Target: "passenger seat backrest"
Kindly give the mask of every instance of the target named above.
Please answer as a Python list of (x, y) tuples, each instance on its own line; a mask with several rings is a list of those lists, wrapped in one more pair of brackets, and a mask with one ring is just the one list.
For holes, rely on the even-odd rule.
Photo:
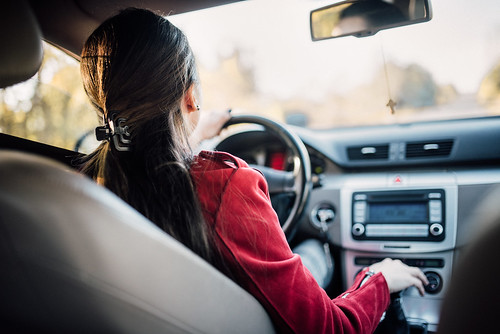
[(461, 254), (454, 269), (451, 282), (445, 296), (442, 308), (438, 333), (442, 334), (481, 333), (498, 333), (500, 321), (500, 263), (499, 259), (500, 253), (500, 210), (499, 206), (500, 188), (497, 188), (488, 195), (481, 207), (473, 216), (475, 229), (480, 231), (474, 236), (472, 241)]
[(174, 239), (165, 233), (105, 188), (53, 161), (25, 153), (0, 150), (0, 316), (0, 332), (134, 333), (270, 333), (274, 331), (271, 321), (264, 309), (252, 296)]

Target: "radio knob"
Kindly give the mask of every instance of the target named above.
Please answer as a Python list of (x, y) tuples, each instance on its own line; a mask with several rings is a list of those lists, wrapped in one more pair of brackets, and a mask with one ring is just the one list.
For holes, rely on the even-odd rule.
[(434, 236), (438, 236), (442, 234), (443, 232), (443, 226), (441, 224), (435, 223), (431, 225), (429, 229), (431, 234)]
[(365, 228), (363, 224), (357, 223), (352, 226), (352, 234), (355, 236), (360, 236), (364, 234), (365, 230)]
[(429, 284), (428, 285), (424, 287), (425, 291), (430, 294), (435, 294), (439, 293), (442, 287), (442, 279), (440, 275), (438, 273), (430, 271), (431, 272), (425, 272), (425, 276), (426, 276), (429, 282)]

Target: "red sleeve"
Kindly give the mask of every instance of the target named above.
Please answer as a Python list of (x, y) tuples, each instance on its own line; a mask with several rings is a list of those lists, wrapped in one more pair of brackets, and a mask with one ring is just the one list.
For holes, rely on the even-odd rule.
[(270, 203), (266, 181), (260, 173), (247, 167), (239, 167), (230, 177), (221, 198), (220, 206), (215, 221), (216, 232), (221, 240), (226, 251), (230, 253), (243, 275), (241, 284), (251, 292), (267, 309), (279, 331), (305, 333), (372, 333), (389, 303), (389, 292), (384, 278), (380, 273), (370, 278), (362, 288), (356, 289), (363, 277), (359, 276), (352, 288), (338, 298), (331, 300), (323, 289), (316, 282), (308, 270), (303, 266), (299, 256), (292, 253), (280, 226), (278, 219)]

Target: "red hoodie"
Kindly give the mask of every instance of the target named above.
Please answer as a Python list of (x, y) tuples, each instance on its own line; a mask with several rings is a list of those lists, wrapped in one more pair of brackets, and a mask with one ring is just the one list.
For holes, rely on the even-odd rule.
[(196, 187), (206, 222), (215, 230), (215, 237), (226, 261), (234, 272), (237, 283), (253, 295), (265, 308), (273, 321), (278, 332), (313, 333), (373, 333), (389, 303), (389, 291), (383, 275), (379, 273), (370, 278), (362, 287), (358, 288), (366, 270), (359, 274), (352, 287), (341, 295), (332, 300), (318, 284), (297, 255), (292, 253), (274, 210), (271, 205), (266, 181), (259, 172), (251, 168), (242, 160), (226, 153), (202, 151), (196, 158), (192, 165), (191, 174)]

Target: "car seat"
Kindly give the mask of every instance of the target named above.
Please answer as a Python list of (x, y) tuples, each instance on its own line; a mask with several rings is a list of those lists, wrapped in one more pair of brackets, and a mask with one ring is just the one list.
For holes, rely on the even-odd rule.
[(474, 234), (471, 242), (459, 254), (457, 264), (453, 272), (451, 281), (443, 302), (438, 333), (444, 334), (477, 333), (498, 333), (498, 323), (496, 318), (500, 313), (500, 286), (499, 282), (500, 274), (500, 267), (496, 261), (500, 253), (500, 213), (498, 203), (500, 196), (500, 187), (495, 187), (486, 197), (479, 209), (471, 216), (474, 221), (471, 225), (475, 231), (469, 234)]

